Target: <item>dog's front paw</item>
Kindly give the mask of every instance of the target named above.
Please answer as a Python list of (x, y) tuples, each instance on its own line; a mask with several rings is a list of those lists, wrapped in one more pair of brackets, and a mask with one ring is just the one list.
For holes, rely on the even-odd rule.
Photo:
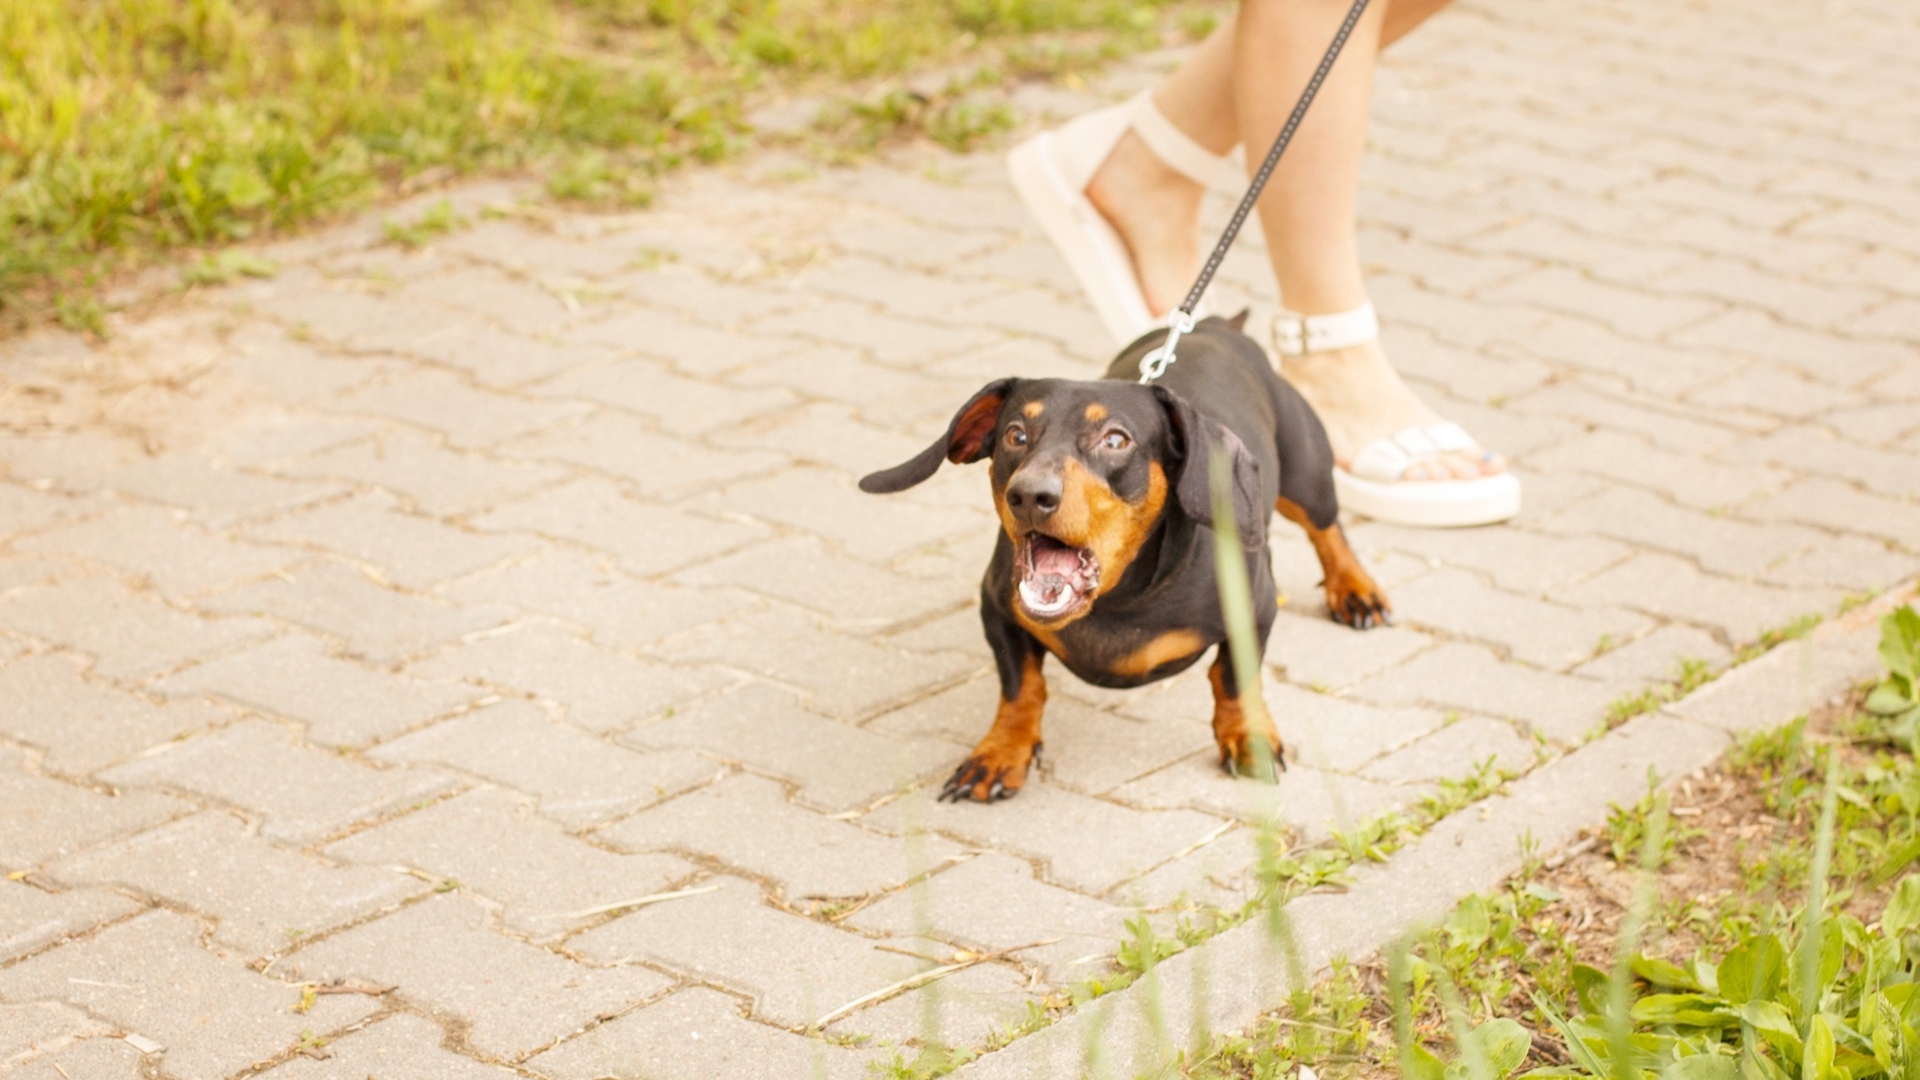
[(1384, 593), (1367, 573), (1355, 566), (1351, 573), (1329, 574), (1325, 584), (1327, 600), (1332, 619), (1352, 628), (1363, 630), (1390, 624), (1392, 620), (1392, 607)]
[(1230, 776), (1252, 778), (1276, 784), (1286, 767), (1283, 747), (1276, 733), (1267, 733), (1266, 740), (1270, 749), (1263, 753), (1254, 741), (1254, 735), (1244, 729), (1225, 735), (1215, 733), (1221, 756), (1221, 768)]
[(1021, 744), (1001, 741), (989, 736), (956, 770), (943, 787), (939, 797), (940, 801), (961, 801), (965, 799), (986, 802), (1013, 797), (1023, 787), (1030, 768), (1038, 765), (1042, 747), (1040, 742)]

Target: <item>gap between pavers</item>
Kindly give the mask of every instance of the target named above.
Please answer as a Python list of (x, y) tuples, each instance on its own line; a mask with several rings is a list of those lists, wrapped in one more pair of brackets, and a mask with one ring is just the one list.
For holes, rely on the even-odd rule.
[(1658, 712), (1642, 715), (1513, 782), (1508, 791), (1449, 816), (1380, 865), (1356, 868), (1356, 883), (1347, 892), (1307, 894), (1286, 905), (1294, 956), (1277, 947), (1263, 919), (1257, 917), (1160, 963), (1153, 974), (963, 1067), (958, 1074), (974, 1080), (1061, 1080), (1068, 1077), (1134, 1078), (1153, 1074), (1204, 1033), (1243, 1032), (1297, 987), (1292, 970), (1310, 987), (1327, 974), (1334, 959), (1370, 957), (1415, 926), (1439, 922), (1465, 896), (1495, 888), (1520, 870), (1528, 851), (1540, 856), (1566, 847), (1584, 829), (1603, 821), (1612, 804), (1631, 804), (1645, 794), (1651, 769), (1664, 787), (1720, 759), (1737, 735), (1782, 725), (1878, 672), (1879, 617), (1915, 596), (1911, 581), (1737, 668)]

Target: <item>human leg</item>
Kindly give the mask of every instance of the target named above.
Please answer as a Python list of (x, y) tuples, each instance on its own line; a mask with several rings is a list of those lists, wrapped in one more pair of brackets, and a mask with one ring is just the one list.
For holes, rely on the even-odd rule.
[[(1287, 309), (1307, 315), (1346, 312), (1366, 303), (1366, 294), (1356, 240), (1358, 181), (1370, 101), (1373, 64), (1389, 11), (1370, 7), (1330, 73), (1262, 195), (1258, 208), (1279, 290)], [(1235, 37), (1234, 96), (1243, 139), (1249, 147), (1266, 146), (1278, 131), (1348, 7), (1346, 0), (1319, 0), (1281, 5), (1253, 0), (1242, 7)], [(1438, 425), (1442, 419), (1416, 397), (1393, 370), (1377, 340), (1287, 358), (1281, 372), (1312, 403), (1325, 424), (1339, 464), (1349, 467), (1364, 447), (1407, 429)], [(1409, 466), (1405, 480), (1465, 479), (1502, 472), (1505, 462), (1473, 445), (1439, 452)]]

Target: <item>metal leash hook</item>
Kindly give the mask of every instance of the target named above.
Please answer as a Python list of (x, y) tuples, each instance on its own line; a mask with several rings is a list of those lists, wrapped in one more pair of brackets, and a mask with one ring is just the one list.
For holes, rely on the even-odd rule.
[(1195, 323), (1193, 313), (1257, 201), (1322, 84), (1368, 5), (1369, 0), (1354, 0), (1326, 51), (1241, 199), (1215, 247), (1185, 299), (1172, 315), (1167, 339), (1161, 347), (1150, 352), (1140, 361), (1141, 383), (1146, 384), (1160, 377), (1176, 359), (1176, 349), (1179, 338), (1193, 331)]
[(1141, 359), (1139, 367), (1141, 373), (1140, 384), (1147, 384), (1160, 377), (1176, 358), (1176, 350), (1179, 339), (1194, 329), (1195, 322), (1192, 313), (1184, 309), (1176, 309), (1171, 318), (1168, 335), (1162, 346), (1149, 352)]

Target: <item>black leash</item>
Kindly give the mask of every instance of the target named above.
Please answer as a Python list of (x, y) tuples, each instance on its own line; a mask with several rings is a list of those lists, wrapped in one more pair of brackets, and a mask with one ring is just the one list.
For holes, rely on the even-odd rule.
[(1176, 358), (1176, 349), (1179, 338), (1194, 328), (1194, 312), (1258, 199), (1313, 100), (1370, 0), (1355, 0), (1310, 80), (1279, 133), (1192, 287), (1171, 318), (1168, 336), (1163, 346), (1147, 354), (1140, 362), (1141, 382), (1147, 383), (1161, 376)]

